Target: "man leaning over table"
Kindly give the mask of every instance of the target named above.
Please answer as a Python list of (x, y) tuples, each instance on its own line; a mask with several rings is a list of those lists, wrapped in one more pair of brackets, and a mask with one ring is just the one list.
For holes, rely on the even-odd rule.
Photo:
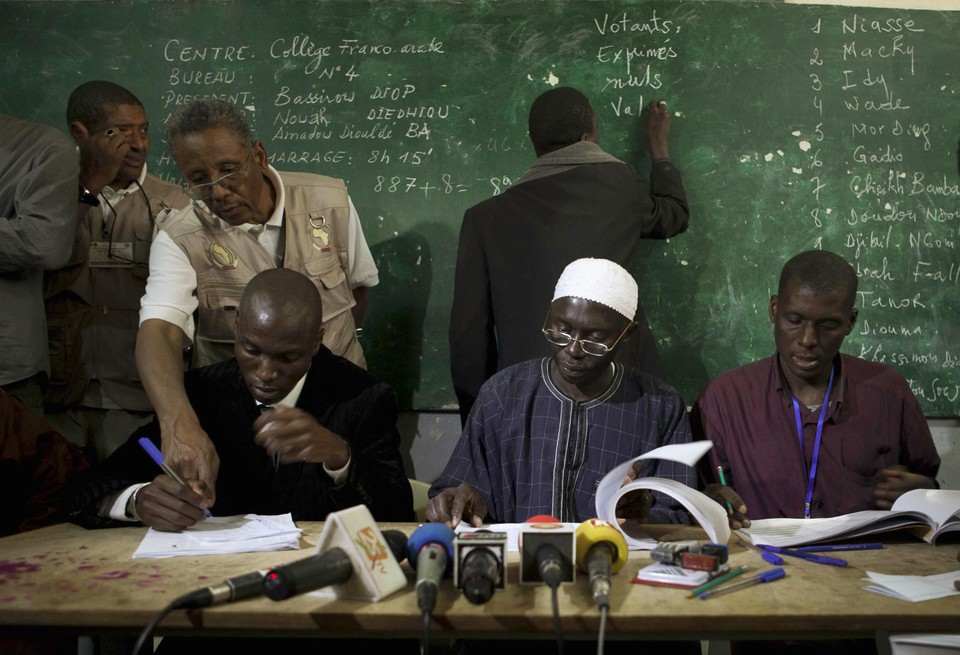
[(184, 344), (193, 340), (193, 366), (210, 364), (231, 357), (237, 309), (242, 289), (257, 272), (272, 268), (287, 268), (308, 275), (322, 295), (324, 315), (324, 344), (331, 352), (365, 368), (365, 361), (356, 330), (362, 323), (369, 287), (378, 284), (378, 271), (365, 240), (356, 211), (342, 179), (309, 173), (279, 172), (271, 167), (263, 142), (255, 139), (240, 107), (216, 98), (198, 99), (178, 108), (167, 121), (166, 140), (194, 203), (158, 225), (159, 231), (151, 248), (148, 279), (142, 302), (136, 348), (137, 366), (161, 427), (164, 453), (188, 483), (213, 503), (219, 458), (185, 397), (182, 382)]
[[(891, 367), (838, 352), (859, 315), (855, 305), (858, 281), (853, 267), (836, 253), (812, 249), (794, 256), (782, 268), (777, 293), (769, 299), (769, 318), (773, 325), (776, 354), (719, 375), (705, 386), (691, 412), (691, 425), (695, 438), (713, 442), (709, 457), (701, 461), (700, 471), (707, 495), (732, 505), (731, 528), (749, 527), (750, 519), (828, 517), (869, 509), (888, 509), (901, 494), (916, 488), (937, 488), (935, 478), (940, 462), (925, 416), (904, 378)], [(790, 653), (875, 653), (873, 640), (835, 642), (743, 642), (731, 644), (734, 654), (771, 652)], [(727, 486), (716, 483), (718, 466), (723, 469)]]
[[(221, 458), (216, 504), (210, 507), (215, 515), (291, 513), (294, 520), (324, 520), (329, 513), (364, 503), (377, 521), (415, 521), (412, 496), (399, 451), (400, 437), (396, 427), (398, 408), (394, 390), (354, 363), (331, 353), (323, 344), (322, 309), (319, 290), (308, 277), (288, 269), (270, 269), (255, 276), (245, 288), (239, 306), (234, 359), (188, 371), (184, 377), (186, 393), (203, 429), (209, 434)], [(149, 436), (159, 446), (160, 428), (157, 418), (72, 486), (71, 516), (74, 521), (89, 526), (115, 525), (117, 521), (140, 521), (158, 530), (177, 531), (203, 520), (206, 501), (199, 494), (163, 473), (137, 442), (140, 436)]]

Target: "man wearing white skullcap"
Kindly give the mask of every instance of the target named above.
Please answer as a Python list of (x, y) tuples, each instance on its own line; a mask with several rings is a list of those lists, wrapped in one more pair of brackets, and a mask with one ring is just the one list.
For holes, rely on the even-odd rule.
[[(430, 488), (427, 519), (456, 526), (462, 519), (476, 526), (492, 522), (522, 522), (535, 515), (547, 514), (566, 522), (580, 522), (596, 516), (595, 491), (599, 480), (615, 466), (660, 446), (691, 441), (684, 400), (675, 389), (641, 370), (614, 361), (617, 349), (634, 333), (638, 298), (638, 284), (622, 266), (609, 260), (587, 258), (568, 263), (557, 283), (542, 330), (553, 355), (515, 364), (493, 375), (481, 388), (458, 443), (442, 474)], [(617, 513), (651, 523), (689, 523), (689, 516), (673, 498), (655, 495)], [(649, 475), (671, 478), (694, 487), (694, 469), (668, 460), (652, 460)]]

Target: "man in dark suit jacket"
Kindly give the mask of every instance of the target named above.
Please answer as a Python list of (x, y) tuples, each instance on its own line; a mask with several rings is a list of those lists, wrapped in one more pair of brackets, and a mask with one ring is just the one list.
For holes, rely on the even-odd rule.
[[(293, 520), (324, 520), (330, 513), (360, 504), (367, 505), (376, 521), (415, 521), (411, 491), (399, 451), (400, 437), (396, 427), (398, 408), (394, 390), (369, 373), (324, 347), (320, 296), (314, 284), (302, 274), (289, 269), (270, 269), (254, 277), (244, 290), (239, 311), (234, 359), (189, 371), (185, 376), (185, 389), (202, 426), (212, 440), (221, 459), (215, 505), (209, 509), (216, 515), (292, 513)], [(137, 441), (147, 435), (159, 448), (161, 427), (155, 419), (81, 479), (74, 489), (71, 517), (77, 522), (90, 525), (112, 525), (116, 521), (141, 521), (157, 530), (177, 531), (204, 519), (203, 496), (161, 472)]]
[[(551, 355), (540, 332), (553, 292), (553, 286), (568, 263), (584, 257), (609, 259), (632, 271), (641, 239), (666, 239), (687, 230), (689, 215), (682, 180), (668, 153), (670, 118), (664, 101), (653, 101), (645, 113), (645, 137), (652, 162), (649, 189), (634, 168), (600, 149), (595, 112), (585, 94), (568, 87), (558, 87), (541, 94), (532, 104), (529, 117), (530, 137), (539, 159), (504, 192), (466, 210), (460, 231), (449, 333), (452, 379), (464, 424), (482, 383), (494, 373), (524, 360)], [(653, 337), (641, 305), (637, 313), (637, 333), (618, 353), (617, 360), (665, 379)]]

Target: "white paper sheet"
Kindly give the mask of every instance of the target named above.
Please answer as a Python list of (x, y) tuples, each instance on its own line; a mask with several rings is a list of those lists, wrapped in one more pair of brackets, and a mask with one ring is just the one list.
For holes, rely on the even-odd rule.
[(281, 515), (265, 516), (252, 514), (226, 517), (211, 517), (181, 532), (165, 532), (149, 529), (133, 555), (134, 559), (254, 552), (260, 552), (299, 549), (299, 536), (302, 532), (293, 522), (290, 513)]
[(960, 579), (960, 570), (951, 572), (924, 576), (898, 575), (882, 574), (868, 571), (864, 581), (871, 583), (863, 589), (896, 598), (913, 602), (935, 599), (949, 596), (960, 595), (960, 591), (955, 588), (954, 581)]
[[(596, 497), (597, 516), (615, 526), (620, 525), (615, 513), (617, 503), (622, 496), (634, 490), (649, 489), (673, 497), (689, 511), (694, 519), (707, 533), (713, 542), (727, 544), (731, 534), (726, 510), (719, 504), (701, 492), (671, 479), (655, 477), (639, 478), (623, 486), (627, 473), (636, 461), (651, 459), (666, 459), (692, 466), (713, 446), (711, 441), (697, 441), (692, 443), (663, 446), (619, 465), (604, 476), (597, 488)], [(629, 550), (651, 550), (656, 547), (656, 540), (638, 538), (624, 533)]]

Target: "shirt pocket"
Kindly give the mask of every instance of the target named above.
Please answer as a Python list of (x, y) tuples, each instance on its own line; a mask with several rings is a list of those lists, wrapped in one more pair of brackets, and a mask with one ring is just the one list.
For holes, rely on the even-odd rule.
[(238, 309), (242, 293), (247, 281), (224, 279), (218, 276), (202, 274), (198, 278), (198, 312), (197, 339), (221, 343), (233, 343), (235, 339)]
[(318, 288), (322, 299), (324, 321), (345, 311), (355, 305), (353, 297), (344, 268), (340, 264), (339, 256), (334, 252), (330, 252), (305, 260), (304, 265), (306, 273)]
[(842, 463), (845, 471), (855, 480), (861, 484), (871, 486), (878, 482), (883, 469), (898, 463), (899, 453), (898, 439), (900, 434), (895, 431), (891, 431), (886, 435), (874, 430), (868, 431), (847, 431), (842, 435), (841, 446)]

